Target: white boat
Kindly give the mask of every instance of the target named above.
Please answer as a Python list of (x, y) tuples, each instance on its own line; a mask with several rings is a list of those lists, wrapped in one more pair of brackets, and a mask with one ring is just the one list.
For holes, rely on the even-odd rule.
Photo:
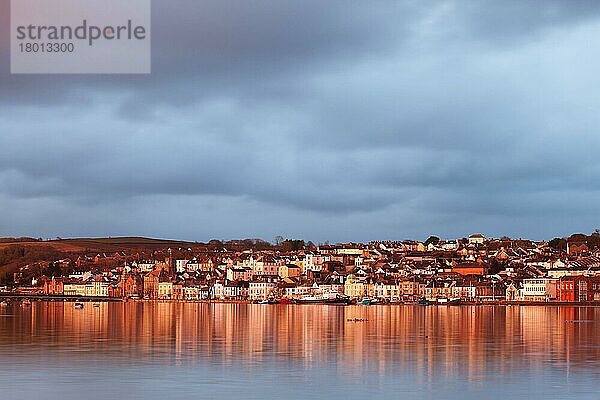
[(437, 303), (441, 305), (456, 305), (460, 303), (460, 298), (453, 298), (439, 297), (441, 298), (437, 298)]
[(297, 300), (297, 303), (302, 304), (349, 304), (349, 298), (340, 294), (337, 292), (326, 292), (324, 293), (303, 296)]
[(82, 309), (84, 308), (84, 304), (79, 302), (77, 302), (74, 304), (74, 308), (77, 309)]

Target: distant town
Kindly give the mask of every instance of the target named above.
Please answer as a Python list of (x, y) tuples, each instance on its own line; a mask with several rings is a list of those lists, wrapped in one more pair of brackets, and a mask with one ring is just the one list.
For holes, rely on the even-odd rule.
[(3, 299), (20, 298), (45, 300), (118, 301), (142, 300), (157, 301), (219, 301), (273, 303), (333, 303), (340, 304), (415, 303), (419, 304), (528, 303), (600, 303), (600, 231), (590, 235), (578, 234), (542, 242), (505, 238), (487, 238), (481, 234), (473, 234), (465, 238), (445, 240), (432, 236), (425, 241), (377, 241), (368, 243), (316, 244), (277, 238), (274, 244), (257, 240), (200, 243), (163, 241), (148, 239), (78, 239), (45, 241), (33, 239), (5, 239), (0, 250), (3, 277), (0, 295)]

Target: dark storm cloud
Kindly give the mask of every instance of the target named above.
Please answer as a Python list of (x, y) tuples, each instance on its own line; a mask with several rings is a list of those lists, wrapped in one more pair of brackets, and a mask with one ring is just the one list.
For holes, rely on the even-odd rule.
[(392, 2), (304, 1), (153, 1), (153, 73), (148, 76), (17, 76), (8, 74), (6, 0), (0, 0), (1, 53), (0, 94), (0, 204), (15, 211), (1, 222), (5, 233), (74, 235), (83, 234), (145, 234), (190, 238), (291, 235), (334, 240), (393, 238), (437, 233), (451, 236), (484, 230), (494, 234), (524, 234), (544, 236), (592, 227), (600, 164), (592, 150), (600, 145), (597, 133), (599, 95), (592, 91), (600, 61), (600, 48), (594, 44), (600, 32), (600, 3), (588, 1), (396, 1)]
[[(161, 96), (146, 99), (147, 103), (164, 102), (179, 105), (217, 92), (234, 95), (247, 88), (262, 89), (265, 82), (280, 79), (287, 80), (290, 76), (327, 60), (338, 62), (351, 61), (355, 55), (388, 47), (387, 42), (394, 42), (405, 29), (404, 21), (410, 17), (397, 11), (410, 9), (401, 3), (391, 5), (382, 3), (381, 9), (358, 2), (331, 1), (326, 4), (315, 0), (299, 2), (247, 1), (211, 1), (192, 2), (183, 0), (153, 2), (152, 39), (152, 76), (104, 76), (100, 77), (58, 76), (51, 80), (41, 77), (2, 76), (3, 95), (19, 94), (25, 88), (32, 92), (29, 97), (41, 99), (59, 96), (66, 101), (79, 89), (87, 87), (108, 90), (121, 90), (124, 85), (140, 92), (139, 94), (160, 93)], [(3, 0), (0, 14), (7, 15), (9, 1)], [(2, 47), (9, 47), (5, 39)], [(8, 37), (6, 24), (4, 38)], [(65, 90), (69, 95), (61, 97)]]
[[(546, 2), (509, 0), (504, 2), (404, 1), (382, 1), (375, 4), (335, 0), (324, 3), (315, 0), (296, 2), (204, 0), (200, 2), (176, 1), (153, 1), (152, 35), (153, 39), (152, 76), (57, 76), (50, 80), (45, 76), (10, 76), (7, 58), (4, 64), (0, 82), (4, 90), (0, 93), (13, 102), (21, 100), (52, 103), (69, 101), (79, 104), (89, 90), (122, 90), (124, 86), (135, 91), (127, 105), (137, 110), (149, 105), (166, 102), (177, 106), (218, 93), (241, 96), (295, 96), (289, 77), (326, 68), (342, 68), (366, 57), (384, 57), (400, 47), (417, 40), (430, 29), (440, 34), (444, 46), (453, 46), (458, 41), (477, 42), (483, 39), (504, 41), (527, 38), (541, 29), (552, 27), (557, 28), (594, 18), (600, 10), (598, 3), (578, 0), (567, 1), (551, 0)], [(8, 53), (8, 0), (0, 0), (0, 12), (4, 39), (0, 44), (0, 52)], [(414, 54), (406, 51), (405, 56), (410, 59)]]

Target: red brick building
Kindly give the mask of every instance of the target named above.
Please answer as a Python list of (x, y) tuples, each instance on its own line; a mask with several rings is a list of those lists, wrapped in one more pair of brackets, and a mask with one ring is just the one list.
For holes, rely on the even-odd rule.
[(600, 301), (600, 277), (588, 277), (581, 275), (575, 276), (566, 276), (559, 279), (557, 286), (557, 300), (565, 302)]
[(109, 291), (109, 296), (117, 298), (127, 298), (138, 297), (141, 293), (142, 282), (135, 277), (131, 275), (126, 275), (121, 277), (119, 281), (116, 285), (112, 285)]
[(47, 295), (61, 295), (63, 294), (64, 284), (62, 279), (59, 279), (53, 278), (49, 280), (47, 279), (44, 280), (44, 286), (43, 293)]
[(487, 274), (488, 266), (481, 262), (469, 262), (467, 263), (461, 263), (457, 265), (452, 268), (452, 272), (465, 276), (468, 275), (483, 275)]
[(588, 254), (589, 250), (588, 245), (584, 242), (574, 242), (568, 241), (567, 244), (567, 254), (570, 256), (582, 256)]

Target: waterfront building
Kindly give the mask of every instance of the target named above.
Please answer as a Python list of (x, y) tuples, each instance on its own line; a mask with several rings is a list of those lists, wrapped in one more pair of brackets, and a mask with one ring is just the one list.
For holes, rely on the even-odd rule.
[(255, 301), (267, 299), (273, 295), (277, 287), (276, 283), (264, 280), (259, 281), (254, 281), (249, 283), (248, 292), (248, 298)]
[(519, 297), (520, 300), (527, 301), (546, 301), (555, 300), (557, 296), (557, 291), (556, 289), (558, 280), (553, 278), (534, 278), (524, 279), (522, 282), (522, 288)]

